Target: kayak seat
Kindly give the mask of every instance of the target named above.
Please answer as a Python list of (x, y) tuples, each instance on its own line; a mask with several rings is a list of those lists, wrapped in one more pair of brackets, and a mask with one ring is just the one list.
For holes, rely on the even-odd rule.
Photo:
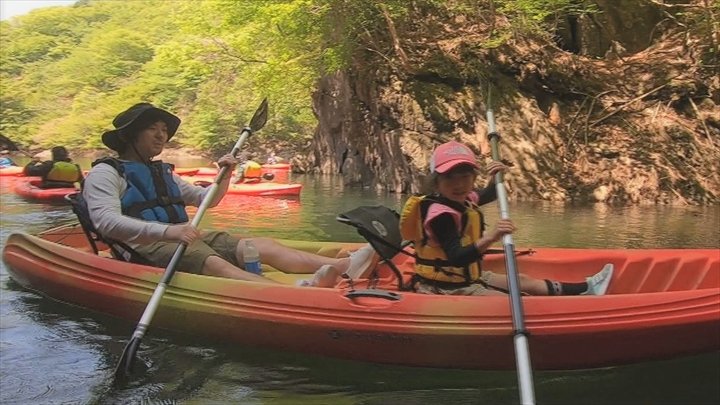
[(112, 257), (119, 260), (146, 265), (153, 265), (148, 260), (143, 257), (128, 245), (124, 243), (103, 237), (92, 224), (86, 202), (82, 196), (81, 192), (66, 195), (66, 199), (70, 202), (73, 211), (76, 215), (81, 226), (93, 250), (96, 255), (101, 255), (97, 244), (102, 243), (109, 247)]
[(380, 264), (385, 264), (391, 269), (398, 281), (398, 286), (401, 291), (412, 291), (411, 283), (404, 281), (402, 273), (393, 260), (398, 254), (404, 254), (411, 257), (415, 257), (414, 253), (408, 252), (405, 248), (411, 243), (403, 241), (400, 234), (399, 221), (400, 217), (397, 212), (381, 205), (375, 206), (362, 206), (338, 215), (336, 219), (342, 223), (355, 227), (360, 235), (368, 242), (381, 258)]

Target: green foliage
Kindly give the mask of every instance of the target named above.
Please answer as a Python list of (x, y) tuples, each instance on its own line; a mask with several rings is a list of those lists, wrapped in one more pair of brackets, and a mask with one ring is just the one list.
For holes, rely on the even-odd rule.
[[(233, 143), (262, 97), (269, 97), (271, 120), (258, 136), (304, 142), (312, 135), (316, 123), (311, 97), (318, 77), (348, 66), (351, 54), (371, 36), (382, 37), (386, 29), (384, 11), (393, 19), (401, 19), (408, 15), (410, 6), (403, 0), (378, 1), (334, 0), (256, 0), (252, 1), (218, 0), (197, 2), (150, 0), (123, 2), (108, 0), (83, 0), (74, 6), (38, 10), (1, 25), (3, 46), (0, 50), (0, 75), (2, 82), (0, 132), (24, 145), (48, 146), (60, 142), (79, 147), (100, 147), (99, 134), (106, 130), (115, 115), (135, 102), (148, 101), (175, 112), (184, 119), (177, 142), (212, 150), (220, 150)], [(438, 7), (441, 1), (420, 1), (424, 6)]]
[(558, 20), (561, 16), (586, 14), (596, 12), (597, 8), (588, 2), (573, 0), (497, 0), (496, 3), (497, 10), (508, 17), (511, 22), (514, 29), (523, 33), (542, 36), (554, 31)]
[[(41, 9), (0, 24), (0, 133), (26, 146), (50, 146), (59, 142), (78, 147), (100, 147), (99, 136), (118, 112), (139, 101), (148, 101), (177, 113), (183, 120), (177, 142), (212, 150), (224, 150), (233, 142), (263, 96), (270, 100), (270, 120), (259, 136), (305, 143), (317, 126), (311, 98), (318, 78), (349, 66), (353, 58), (390, 48), (387, 18), (403, 33), (411, 32), (419, 17), (451, 21), (453, 16), (485, 17), (490, 4), (511, 18), (513, 28), (544, 33), (557, 15), (588, 12), (587, 3), (573, 0), (256, 0), (249, 1), (227, 0), (181, 1), (155, 0), (80, 0), (73, 6)], [(511, 37), (509, 31), (498, 31), (488, 43), (498, 45)], [(439, 71), (448, 67), (447, 61), (436, 60)]]

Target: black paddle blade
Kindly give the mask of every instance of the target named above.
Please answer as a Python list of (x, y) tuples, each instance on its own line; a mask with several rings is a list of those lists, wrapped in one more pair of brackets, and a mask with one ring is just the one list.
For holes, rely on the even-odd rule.
[(253, 132), (257, 131), (264, 127), (267, 121), (268, 103), (266, 98), (264, 98), (260, 105), (254, 114), (250, 122), (249, 126)]
[(141, 339), (134, 336), (127, 344), (117, 365), (115, 371), (115, 383), (124, 384), (128, 379), (132, 373), (137, 351), (140, 345)]

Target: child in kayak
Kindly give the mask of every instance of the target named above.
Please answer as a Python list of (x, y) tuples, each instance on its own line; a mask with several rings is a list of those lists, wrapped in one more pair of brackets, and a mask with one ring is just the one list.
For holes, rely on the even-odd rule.
[[(514, 233), (515, 227), (510, 219), (500, 219), (492, 231), (485, 233), (483, 216), (478, 207), (497, 199), (494, 181), (495, 174), (506, 171), (507, 167), (502, 163), (494, 161), (486, 167), (491, 179), (486, 187), (481, 189), (474, 188), (479, 168), (474, 153), (465, 145), (452, 141), (440, 145), (434, 150), (430, 164), (431, 178), (435, 191), (427, 196), (410, 198), (403, 209), (400, 226), (403, 238), (414, 242), (417, 258), (415, 267), (416, 279), (415, 290), (421, 294), (490, 295), (505, 294), (508, 289), (507, 275), (482, 270), (481, 266), (483, 253), (494, 243), (501, 240), (503, 235)], [(521, 292), (533, 295), (604, 295), (614, 272), (612, 264), (606, 264), (601, 271), (580, 283), (572, 283), (535, 279), (523, 274), (519, 274)]]
[[(106, 158), (95, 161), (85, 180), (82, 192), (92, 224), (105, 239), (121, 242), (130, 247), (142, 258), (159, 267), (166, 267), (180, 242), (188, 246), (177, 266), (177, 271), (267, 283), (275, 282), (262, 276), (244, 271), (243, 250), (241, 240), (225, 232), (212, 232), (202, 233), (189, 222), (186, 205), (199, 206), (209, 189), (187, 183), (175, 173), (170, 165), (154, 158), (162, 152), (166, 144), (176, 133), (181, 121), (176, 115), (147, 103), (139, 103), (119, 114), (113, 121), (114, 129), (102, 134), (103, 143), (118, 154), (119, 158)], [(286, 273), (311, 273), (316, 270), (331, 268), (341, 272), (358, 272), (371, 266), (374, 253), (369, 244), (348, 257), (334, 258), (317, 255), (287, 247), (269, 238), (251, 238), (263, 262)], [(210, 207), (215, 206), (221, 201), (229, 186), (231, 176), (224, 176)], [(239, 162), (235, 156), (228, 154), (218, 160), (218, 166), (228, 166), (231, 172)]]

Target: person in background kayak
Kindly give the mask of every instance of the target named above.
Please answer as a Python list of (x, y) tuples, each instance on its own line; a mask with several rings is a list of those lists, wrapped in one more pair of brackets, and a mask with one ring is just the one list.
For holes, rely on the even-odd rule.
[[(507, 275), (481, 270), (482, 256), (492, 244), (502, 239), (503, 235), (514, 233), (515, 227), (510, 219), (500, 219), (493, 230), (485, 233), (483, 216), (478, 207), (493, 201), (497, 198), (494, 180), (495, 174), (507, 171), (507, 165), (494, 161), (487, 166), (490, 180), (485, 188), (479, 189), (475, 188), (479, 168), (474, 153), (465, 145), (452, 141), (438, 146), (433, 152), (430, 164), (431, 176), (434, 192), (428, 195), (411, 197), (404, 206), (400, 225), (403, 238), (414, 242), (417, 258), (415, 268), (416, 292), (428, 294), (468, 295), (490, 295), (505, 294), (508, 290)], [(600, 272), (580, 283), (572, 283), (535, 279), (519, 273), (521, 292), (533, 295), (604, 295), (612, 277), (613, 265), (607, 264)]]
[[(158, 267), (166, 267), (180, 242), (189, 245), (177, 266), (177, 270), (192, 273), (267, 283), (275, 282), (262, 276), (244, 271), (243, 249), (239, 239), (225, 232), (201, 232), (189, 222), (186, 205), (199, 206), (209, 189), (187, 183), (172, 171), (172, 166), (154, 158), (162, 152), (166, 144), (176, 133), (181, 122), (180, 118), (169, 112), (147, 103), (138, 103), (121, 113), (112, 121), (114, 129), (103, 133), (102, 140), (107, 147), (118, 153), (118, 159), (106, 158), (95, 161), (83, 184), (82, 196), (86, 200), (90, 219), (97, 230), (104, 238), (122, 242), (131, 247), (138, 254)], [(310, 273), (319, 269), (330, 277), (336, 278), (335, 272), (327, 272), (328, 267), (340, 272), (356, 272), (372, 265), (373, 251), (369, 245), (344, 258), (331, 258), (293, 249), (268, 238), (251, 238), (259, 253), (261, 262), (288, 273)], [(226, 176), (219, 185), (218, 192), (210, 206), (214, 207), (221, 201), (229, 186), (231, 176)], [(216, 162), (233, 170), (239, 160), (228, 153)], [(323, 284), (324, 279), (311, 285)]]
[(83, 181), (83, 176), (81, 168), (71, 160), (65, 147), (61, 146), (56, 146), (51, 149), (52, 159), (42, 162), (36, 159), (27, 164), (24, 168), (23, 173), (26, 176), (40, 176), (42, 179), (40, 187), (45, 189), (56, 188), (75, 188), (75, 183)]
[(233, 183), (257, 183), (261, 182), (262, 178), (262, 166), (258, 163), (256, 161), (252, 160), (252, 156), (249, 156), (248, 160), (239, 165), (237, 171), (232, 180)]
[(15, 166), (17, 166), (14, 161), (10, 158), (10, 154), (9, 150), (5, 149), (1, 149), (3, 150), (0, 150), (0, 168), (7, 168)]

